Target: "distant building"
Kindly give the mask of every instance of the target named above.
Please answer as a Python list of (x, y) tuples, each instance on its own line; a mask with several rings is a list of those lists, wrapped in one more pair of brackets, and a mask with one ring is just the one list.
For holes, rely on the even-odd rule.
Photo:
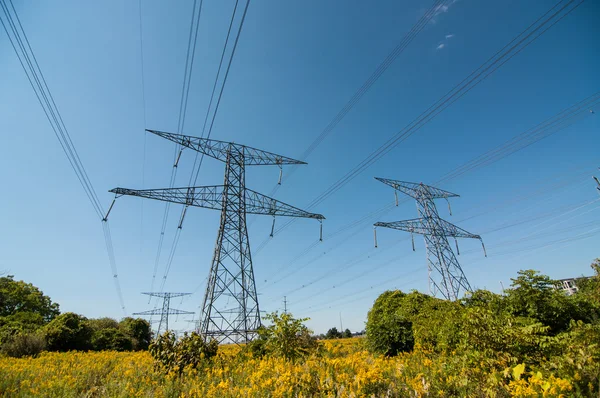
[(556, 282), (558, 282), (556, 286), (557, 289), (562, 290), (568, 295), (572, 295), (576, 293), (579, 289), (577, 285), (578, 281), (591, 278), (592, 277), (585, 277), (581, 277), (573, 278), (561, 279)]

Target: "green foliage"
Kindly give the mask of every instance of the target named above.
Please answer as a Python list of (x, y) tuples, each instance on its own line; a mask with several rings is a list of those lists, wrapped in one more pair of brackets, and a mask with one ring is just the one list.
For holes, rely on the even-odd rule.
[(247, 349), (256, 356), (271, 355), (280, 356), (293, 361), (304, 357), (317, 349), (318, 343), (315, 338), (311, 336), (311, 332), (303, 323), (309, 318), (300, 319), (296, 319), (289, 313), (284, 313), (280, 315), (276, 312), (265, 315), (265, 319), (271, 321), (272, 324), (267, 327), (263, 326), (258, 330), (258, 338), (248, 344)]
[(166, 331), (150, 344), (149, 350), (155, 362), (156, 367), (167, 373), (174, 372), (181, 374), (186, 367), (190, 367), (195, 369), (202, 363), (209, 360), (217, 354), (218, 350), (218, 344), (216, 340), (212, 340), (207, 343), (198, 333), (185, 334), (181, 339), (177, 340), (174, 333), (170, 331)]
[(49, 297), (43, 295), (43, 292), (31, 284), (26, 283), (22, 281), (15, 281), (11, 275), (4, 277), (0, 277), (0, 344), (11, 339), (14, 335), (33, 332), (41, 327), (59, 314), (58, 304), (52, 303)]
[(106, 328), (93, 331), (91, 338), (91, 349), (98, 351), (106, 350), (125, 351), (129, 351), (133, 350), (133, 346), (132, 339), (122, 331), (116, 328)]
[(338, 331), (336, 327), (332, 327), (334, 328), (329, 329), (326, 334), (325, 337), (327, 339), (331, 339), (342, 338), (343, 336), (343, 334), (342, 333)]
[(74, 313), (69, 312), (60, 315), (46, 325), (43, 329), (47, 343), (48, 349), (53, 351), (88, 350), (92, 348), (91, 344), (91, 340), (93, 329), (89, 326), (86, 318)]
[(430, 297), (417, 292), (406, 294), (400, 291), (387, 291), (378, 297), (368, 315), (366, 329), (366, 336), (367, 346), (373, 351), (389, 356), (394, 356), (401, 352), (409, 351), (413, 349), (414, 343), (413, 327), (412, 318), (419, 314), (419, 309), (423, 302), (431, 299)]
[(345, 329), (343, 333), (342, 332), (342, 337), (345, 338), (350, 338), (352, 337), (352, 333), (349, 329)]
[(2, 346), (1, 353), (7, 356), (19, 358), (27, 356), (34, 357), (38, 356), (45, 348), (46, 345), (44, 337), (37, 333), (20, 333), (10, 337)]
[(119, 324), (120, 330), (130, 337), (132, 341), (132, 348), (135, 350), (147, 350), (152, 340), (152, 334), (150, 322), (140, 318), (125, 317)]

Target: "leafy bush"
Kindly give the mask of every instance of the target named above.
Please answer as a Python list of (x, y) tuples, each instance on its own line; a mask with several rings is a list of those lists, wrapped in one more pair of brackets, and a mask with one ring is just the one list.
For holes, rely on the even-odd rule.
[(36, 357), (45, 349), (46, 345), (44, 337), (38, 334), (32, 333), (27, 334), (23, 333), (12, 336), (2, 345), (1, 352), (6, 356), (19, 358), (27, 356)]
[(131, 338), (132, 342), (132, 350), (147, 350), (152, 340), (152, 333), (150, 323), (144, 319), (127, 317), (119, 323), (119, 329)]
[(91, 337), (93, 332), (92, 328), (88, 325), (86, 318), (77, 314), (68, 312), (60, 315), (45, 326), (43, 331), (47, 342), (48, 349), (54, 351), (87, 350), (91, 349)]
[(115, 328), (98, 329), (94, 331), (91, 338), (91, 346), (93, 350), (100, 351), (104, 350), (127, 351), (131, 351), (133, 347), (132, 339), (120, 330)]
[(177, 340), (174, 333), (170, 331), (166, 331), (150, 344), (149, 350), (155, 362), (156, 367), (167, 373), (176, 372), (181, 375), (184, 369), (188, 367), (195, 369), (203, 362), (209, 360), (217, 354), (218, 350), (218, 343), (215, 339), (207, 343), (198, 333), (194, 332), (190, 334), (185, 333), (181, 339)]
[(408, 295), (400, 291), (386, 291), (378, 297), (368, 314), (366, 332), (367, 346), (373, 351), (389, 356), (393, 356), (399, 353), (412, 350), (414, 343), (414, 339), (411, 320), (409, 314), (411, 309), (403, 308), (409, 302)]
[(247, 349), (256, 356), (263, 356), (267, 354), (282, 357), (293, 361), (301, 358), (315, 351), (318, 347), (318, 343), (315, 338), (311, 336), (311, 331), (303, 324), (308, 318), (300, 319), (296, 319), (289, 313), (284, 313), (280, 315), (276, 312), (265, 315), (265, 319), (273, 323), (267, 327), (263, 326), (258, 330), (258, 337), (247, 345)]

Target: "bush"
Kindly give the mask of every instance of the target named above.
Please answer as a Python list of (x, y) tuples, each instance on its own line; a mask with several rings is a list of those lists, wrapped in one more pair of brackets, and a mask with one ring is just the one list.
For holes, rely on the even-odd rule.
[(32, 333), (28, 334), (22, 333), (24, 334), (18, 334), (11, 337), (1, 346), (1, 352), (6, 356), (19, 358), (27, 356), (36, 357), (45, 349), (46, 343), (43, 337), (38, 334)]
[(57, 317), (44, 327), (43, 331), (45, 335), (47, 344), (49, 350), (56, 351), (83, 350), (89, 350), (91, 347), (91, 339), (93, 331), (91, 327), (87, 324), (85, 317), (72, 313), (64, 313)]
[(303, 357), (314, 351), (318, 348), (318, 343), (315, 338), (311, 336), (311, 332), (303, 323), (309, 318), (300, 319), (296, 319), (289, 313), (284, 313), (280, 315), (276, 312), (265, 315), (265, 319), (269, 320), (273, 323), (267, 327), (261, 326), (258, 331), (258, 338), (247, 344), (247, 349), (254, 355), (259, 357), (267, 354), (276, 356), (280, 356), (293, 361)]
[(127, 317), (119, 323), (119, 329), (127, 335), (131, 337), (133, 350), (147, 350), (152, 340), (152, 333), (150, 323), (144, 319)]
[(166, 331), (150, 344), (149, 349), (152, 356), (155, 362), (155, 366), (166, 373), (175, 371), (181, 375), (184, 369), (188, 367), (195, 369), (203, 362), (209, 360), (217, 354), (218, 350), (218, 342), (212, 339), (208, 344), (197, 332), (192, 332), (191, 334), (185, 333), (181, 339), (177, 340), (174, 333), (170, 331)]
[(371, 351), (383, 354), (387, 356), (393, 356), (399, 353), (412, 350), (414, 343), (414, 338), (412, 328), (412, 324), (406, 308), (403, 308), (408, 301), (408, 295), (400, 291), (386, 291), (378, 297), (369, 313), (367, 317), (366, 336), (367, 345)]
[(106, 350), (125, 351), (131, 351), (133, 347), (132, 339), (120, 330), (113, 328), (107, 328), (105, 329), (100, 329), (93, 332), (91, 340), (91, 349), (98, 351)]

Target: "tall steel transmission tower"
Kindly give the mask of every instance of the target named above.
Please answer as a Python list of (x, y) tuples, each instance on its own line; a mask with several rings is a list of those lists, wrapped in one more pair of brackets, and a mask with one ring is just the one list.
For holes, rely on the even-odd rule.
[[(448, 241), (448, 237), (454, 237), (458, 254), (460, 255), (456, 238), (472, 238), (480, 240), (485, 251), (481, 237), (470, 233), (441, 218), (438, 213), (434, 199), (456, 197), (460, 196), (419, 182), (419, 184), (415, 183), (376, 178), (378, 180), (394, 188), (397, 202), (397, 190), (415, 199), (417, 203), (417, 210), (421, 218), (394, 222), (378, 222), (374, 224), (375, 228), (384, 227), (410, 232), (414, 251), (414, 238), (413, 233), (422, 234), (426, 243), (430, 293), (435, 296), (439, 291), (447, 300), (455, 300), (459, 298), (461, 292), (472, 291), (469, 283)], [(375, 231), (375, 246), (377, 244)]]
[(194, 314), (193, 312), (178, 310), (170, 307), (170, 299), (176, 297), (180, 297), (192, 294), (190, 293), (184, 293), (162, 292), (143, 292), (142, 294), (148, 295), (152, 297), (156, 297), (163, 298), (163, 304), (162, 309), (158, 309), (158, 308), (151, 310), (135, 313), (132, 315), (151, 315), (149, 316), (157, 315), (161, 316), (158, 327), (157, 331), (157, 335), (160, 334), (161, 330), (168, 330), (168, 323), (169, 315), (173, 315)]
[(280, 182), (282, 165), (306, 164), (303, 162), (239, 144), (151, 130), (146, 130), (178, 144), (183, 148), (188, 148), (221, 161), (225, 163), (224, 185), (143, 190), (137, 190), (118, 188), (111, 190), (116, 196), (129, 195), (183, 204), (186, 206), (182, 217), (189, 206), (202, 207), (221, 211), (221, 220), (204, 298), (199, 326), (200, 332), (207, 338), (214, 338), (219, 341), (246, 342), (254, 338), (261, 321), (246, 221), (246, 214), (269, 215), (273, 217), (272, 236), (276, 216), (300, 217), (316, 219), (321, 222), (325, 218), (319, 214), (310, 213), (249, 189), (245, 185), (245, 166), (272, 165), (280, 167)]

